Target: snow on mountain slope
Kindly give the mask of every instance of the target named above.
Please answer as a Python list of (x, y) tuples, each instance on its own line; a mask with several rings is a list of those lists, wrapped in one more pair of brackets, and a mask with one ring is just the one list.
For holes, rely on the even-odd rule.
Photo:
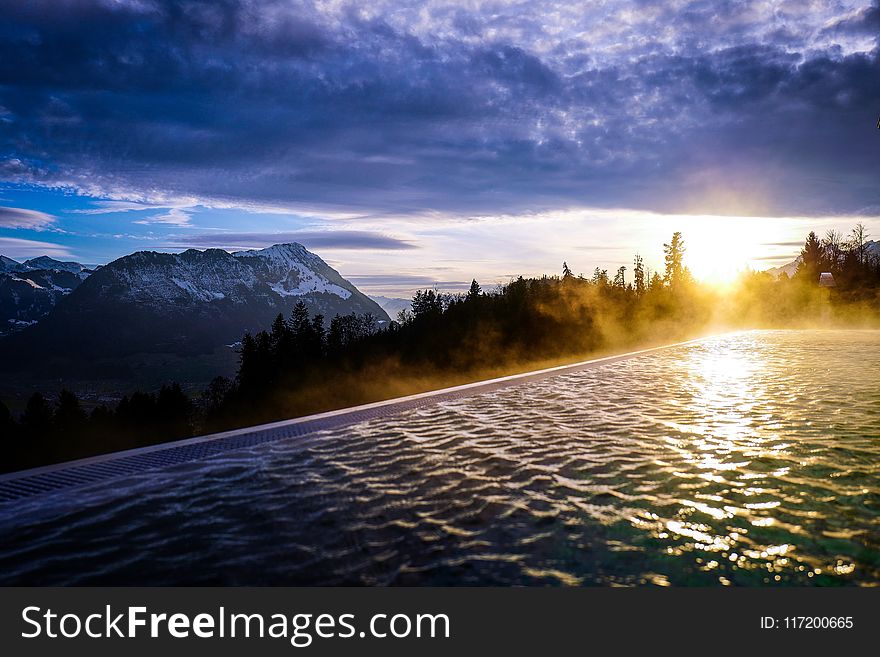
[(63, 297), (67, 295), (93, 272), (89, 269), (77, 262), (64, 262), (45, 256), (34, 258), (21, 263), (0, 254), (0, 337), (32, 325), (47, 315)]
[(41, 270), (19, 271), (0, 271), (0, 336), (14, 332), (35, 323), (48, 314), (59, 302), (64, 297), (69, 294), (82, 283), (82, 272), (76, 273), (60, 270)]
[(54, 271), (62, 271), (77, 274), (82, 274), (85, 279), (91, 272), (86, 266), (76, 262), (68, 261), (60, 261), (47, 256), (42, 256), (27, 260), (20, 264), (17, 270), (22, 272), (39, 270)]
[[(312, 315), (322, 315), (328, 323), (336, 314), (371, 314), (377, 322), (389, 321), (386, 312), (317, 256), (296, 243), (231, 254), (221, 249), (189, 250), (179, 253), (138, 252), (118, 259), (96, 270), (36, 325), (26, 329), (15, 339), (22, 354), (48, 350), (57, 354), (74, 352), (78, 357), (115, 356), (137, 353), (204, 353), (239, 340), (246, 331), (254, 332), (267, 328), (278, 314), (289, 315), (296, 303), (303, 301)], [(15, 351), (10, 344), (7, 351)]]
[(308, 251), (301, 245), (293, 243), (275, 245), (265, 249), (236, 252), (233, 256), (247, 262), (265, 277), (271, 289), (281, 296), (299, 296), (316, 292), (330, 293), (346, 300), (352, 295), (351, 285), (316, 255)]
[(342, 300), (349, 300), (358, 290), (317, 256), (298, 244), (280, 244), (261, 250), (242, 251), (231, 254), (219, 249), (197, 250), (191, 249), (179, 254), (168, 254), (152, 252), (138, 252), (109, 264), (98, 278), (103, 281), (104, 289), (142, 303), (157, 304), (186, 300), (200, 302), (208, 302), (227, 299), (233, 302), (241, 301), (248, 295), (276, 295), (281, 298), (325, 294), (336, 296)]
[(778, 279), (784, 272), (790, 279), (793, 275), (794, 276), (801, 261), (800, 256), (793, 261), (781, 266), (767, 269), (766, 272)]
[(249, 268), (241, 265), (225, 251), (214, 249), (199, 251), (192, 249), (179, 254), (170, 254), (154, 252), (137, 252), (114, 261), (97, 272), (95, 278), (100, 284), (99, 295), (119, 300), (132, 301), (156, 307), (166, 307), (171, 303), (186, 303), (209, 302), (228, 298), (233, 301), (239, 299), (246, 290), (252, 290), (257, 287), (259, 282), (254, 272)]

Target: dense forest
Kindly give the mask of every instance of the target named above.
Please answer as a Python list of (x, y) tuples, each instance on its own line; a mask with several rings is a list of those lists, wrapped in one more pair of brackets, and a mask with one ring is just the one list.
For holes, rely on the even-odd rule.
[[(242, 337), (238, 372), (234, 379), (216, 378), (198, 399), (190, 399), (173, 383), (154, 393), (134, 393), (114, 407), (100, 406), (87, 413), (72, 392), (62, 390), (55, 401), (35, 392), (18, 418), (0, 401), (0, 433), (6, 446), (3, 470), (12, 470), (358, 404), (569, 361), (573, 359), (686, 338), (722, 328), (877, 324), (880, 288), (880, 262), (868, 253), (865, 229), (858, 225), (848, 240), (833, 232), (820, 239), (812, 232), (806, 240), (795, 276), (746, 273), (732, 292), (724, 294), (696, 282), (685, 265), (685, 243), (679, 232), (664, 247), (664, 272), (650, 273), (637, 255), (628, 282), (626, 266), (613, 273), (597, 268), (591, 276), (575, 275), (564, 262), (561, 275), (519, 279), (487, 292), (474, 280), (467, 294), (444, 294), (431, 289), (416, 292), (410, 308), (384, 329), (370, 315), (337, 315), (327, 325), (320, 315), (312, 317), (302, 302), (286, 317), (280, 314), (266, 331)], [(832, 272), (836, 285), (832, 290), (819, 284), (819, 273)]]

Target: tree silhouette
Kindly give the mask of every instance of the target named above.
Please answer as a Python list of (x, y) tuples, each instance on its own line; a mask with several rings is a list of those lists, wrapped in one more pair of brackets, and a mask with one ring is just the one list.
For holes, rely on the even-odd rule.
[(646, 273), (642, 257), (637, 254), (634, 258), (634, 270), (633, 268), (634, 279), (633, 284), (637, 295), (641, 296), (646, 291)]
[(607, 286), (609, 281), (608, 274), (607, 270), (600, 269), (599, 267), (596, 267), (594, 271), (593, 276), (591, 279), (591, 283), (598, 286), (603, 287)]
[(32, 438), (38, 438), (47, 436), (50, 432), (54, 411), (43, 395), (37, 392), (30, 397), (27, 403), (21, 420), (23, 429), (26, 435)]
[(818, 282), (819, 273), (825, 268), (826, 263), (824, 250), (822, 245), (815, 232), (811, 231), (806, 238), (804, 246), (800, 254), (801, 261), (797, 269), (796, 274), (813, 282)]
[(416, 319), (430, 315), (436, 316), (442, 313), (443, 309), (442, 299), (439, 294), (432, 290), (418, 290), (415, 294), (412, 300), (412, 311)]
[(681, 287), (686, 280), (686, 275), (685, 268), (683, 263), (685, 250), (684, 241), (681, 232), (675, 232), (670, 242), (663, 245), (664, 252), (665, 272), (664, 282), (671, 288), (676, 289)]
[(467, 299), (474, 299), (480, 295), (482, 291), (480, 286), (475, 279), (473, 279), (467, 294)]
[(86, 431), (87, 415), (80, 405), (79, 401), (75, 394), (65, 389), (60, 392), (53, 419), (54, 431), (63, 439), (74, 439), (82, 435)]
[(867, 248), (868, 234), (865, 225), (860, 222), (851, 230), (849, 244), (856, 257), (860, 269), (863, 269), (867, 263)]

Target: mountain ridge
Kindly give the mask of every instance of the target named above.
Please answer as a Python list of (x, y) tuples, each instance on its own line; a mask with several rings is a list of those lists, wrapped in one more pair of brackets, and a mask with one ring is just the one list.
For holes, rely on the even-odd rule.
[(47, 356), (89, 358), (123, 356), (134, 353), (167, 353), (184, 354), (205, 353), (240, 339), (244, 332), (264, 330), (279, 312), (288, 315), (297, 301), (303, 301), (312, 315), (322, 314), (327, 322), (336, 314), (372, 314), (378, 323), (390, 321), (385, 311), (316, 255), (296, 243), (274, 245), (265, 249), (230, 253), (221, 249), (189, 250), (178, 253), (139, 251), (117, 259), (88, 274), (81, 284), (58, 300), (48, 314), (36, 323), (0, 341), (0, 355), (21, 363), (30, 358), (42, 359)]
[(75, 262), (61, 262), (45, 255), (22, 262), (0, 255), (0, 337), (16, 332), (34, 324), (50, 313), (62, 298), (69, 294), (85, 280), (94, 271), (86, 266)]

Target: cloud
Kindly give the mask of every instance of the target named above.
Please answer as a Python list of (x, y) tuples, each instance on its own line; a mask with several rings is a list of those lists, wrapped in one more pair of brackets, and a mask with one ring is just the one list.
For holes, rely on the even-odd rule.
[(803, 247), (805, 241), (801, 240), (802, 241), (784, 241), (764, 243), (763, 246), (788, 247)]
[(24, 239), (4, 237), (0, 237), (0, 254), (4, 255), (13, 259), (20, 260), (46, 255), (54, 258), (73, 257), (67, 248), (61, 245), (46, 242)]
[(75, 214), (97, 215), (162, 209), (166, 209), (168, 205), (161, 205), (142, 202), (138, 202), (117, 200), (103, 200), (99, 201), (95, 201), (93, 207), (72, 210), (71, 212)]
[(416, 275), (354, 275), (346, 277), (357, 286), (366, 286), (379, 287), (386, 286), (421, 287), (429, 288), (434, 287), (446, 289), (457, 289), (469, 286), (472, 281), (439, 280), (430, 276)]
[(190, 225), (191, 218), (191, 214), (187, 211), (181, 208), (172, 208), (164, 213), (155, 215), (142, 219), (134, 221), (135, 224), (163, 224), (177, 226), (181, 227)]
[(55, 222), (55, 218), (51, 215), (38, 211), (28, 209), (2, 206), (0, 206), (0, 228), (21, 228), (35, 230), (41, 230), (49, 226)]
[[(850, 212), (880, 204), (875, 112), (880, 100), (876, 3), (849, 11), (832, 4), (690, 1), (668, 5), (620, 0), (597, 4), (548, 0), (513, 4), (383, 0), (365, 4), (271, 1), (56, 2), (0, 0), (5, 23), (0, 45), (1, 179), (49, 186), (66, 185), (95, 196), (140, 200), (156, 193), (206, 202), (376, 214), (528, 212), (574, 207), (624, 207), (668, 213), (813, 215)], [(182, 210), (154, 216), (153, 222), (186, 226)]]
[(786, 255), (774, 255), (762, 256), (751, 258), (751, 260), (756, 261), (783, 262), (789, 262), (795, 259), (799, 255), (796, 253)]
[(333, 230), (331, 231), (304, 231), (273, 233), (233, 233), (201, 234), (186, 236), (180, 239), (181, 244), (192, 246), (239, 249), (262, 248), (280, 243), (297, 242), (309, 248), (333, 250), (404, 250), (418, 248), (408, 241), (373, 232), (352, 230)]

